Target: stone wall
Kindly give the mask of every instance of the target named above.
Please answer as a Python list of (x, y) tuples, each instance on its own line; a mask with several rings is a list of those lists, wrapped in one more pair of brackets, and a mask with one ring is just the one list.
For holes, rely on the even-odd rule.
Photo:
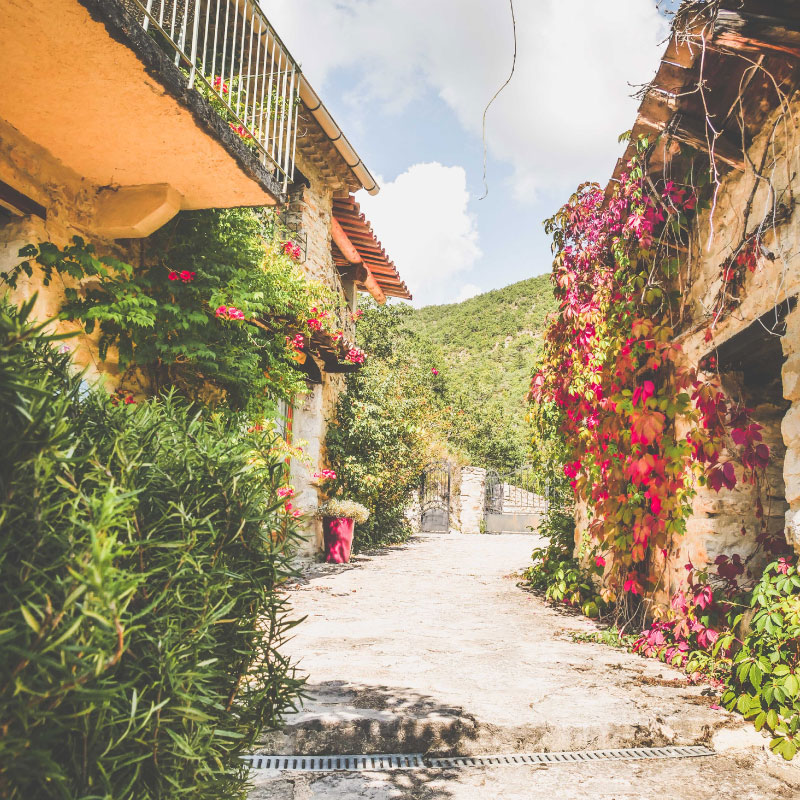
[[(706, 340), (713, 310), (722, 286), (722, 265), (746, 233), (750, 234), (771, 209), (772, 188), (781, 199), (800, 189), (796, 172), (786, 169), (786, 162), (795, 163), (799, 152), (797, 143), (779, 134), (774, 143), (774, 155), (783, 166), (770, 172), (773, 187), (756, 177), (750, 168), (744, 173), (733, 171), (724, 179), (712, 217), (710, 209), (702, 213), (697, 221), (685, 271), (687, 324), (682, 343), (686, 359), (696, 367), (705, 356), (722, 353), (736, 335), (753, 342), (750, 369), (758, 371), (762, 357), (756, 349), (766, 315), (767, 326), (787, 307), (786, 302), (800, 292), (800, 266), (795, 258), (800, 248), (800, 220), (795, 209), (788, 210), (788, 218), (775, 226), (765, 223), (762, 250), (755, 273), (747, 272), (740, 304), (734, 313), (726, 314), (713, 328), (711, 342)], [(741, 399), (753, 410), (753, 418), (763, 426), (764, 439), (772, 451), (762, 495), (766, 525), (771, 529), (783, 529), (800, 509), (800, 433), (798, 408), (793, 405), (784, 419), (788, 404), (800, 399), (798, 384), (800, 327), (796, 310), (787, 319), (788, 328), (780, 343), (788, 359), (782, 368), (777, 362), (771, 374), (760, 373), (757, 380), (747, 380), (747, 351), (738, 359), (745, 362), (744, 373), (720, 363), (724, 390), (729, 396)], [(699, 491), (684, 541), (675, 542), (675, 557), (671, 559), (672, 587), (685, 578), (681, 570), (688, 559), (700, 566), (714, 560), (718, 554), (750, 556), (757, 548), (755, 537), (762, 524), (756, 513), (756, 492), (753, 487), (740, 485), (733, 491)], [(769, 120), (750, 148), (750, 158), (759, 163), (775, 121)], [(752, 214), (746, 224), (743, 212), (752, 196)], [(758, 555), (754, 564), (756, 571), (768, 556)], [(792, 112), (797, 119), (800, 104), (795, 101)]]
[[(320, 551), (322, 544), (321, 524), (312, 514), (324, 498), (311, 477), (314, 472), (328, 467), (324, 444), (328, 424), (335, 414), (336, 405), (345, 388), (344, 375), (327, 374), (323, 371), (322, 385), (309, 385), (309, 395), (296, 398), (294, 408), (293, 441), (298, 444), (305, 441), (304, 451), (314, 465), (309, 469), (294, 460), (292, 464), (292, 480), (297, 493), (297, 505), (306, 515), (303, 525), (304, 543), (300, 553), (305, 557), (312, 557)], [(338, 293), (344, 303), (345, 293), (333, 260), (331, 246), (332, 201), (334, 189), (321, 164), (307, 157), (298, 149), (297, 165), (310, 184), (295, 191), (283, 211), (284, 219), (288, 222), (297, 225), (306, 237), (306, 257), (300, 266), (308, 276)], [(352, 339), (355, 332), (352, 320), (348, 317), (339, 321), (347, 336)]]
[(476, 534), (482, 532), (484, 524), (485, 512), (486, 469), (468, 466), (461, 469), (460, 503), (461, 509), (460, 521), (461, 525), (461, 532), (465, 534)]
[(781, 342), (786, 359), (782, 371), (783, 391), (785, 399), (791, 403), (790, 409), (783, 419), (781, 430), (786, 447), (786, 454), (783, 467), (785, 498), (788, 508), (786, 512), (786, 533), (787, 539), (796, 552), (800, 553), (800, 309), (795, 309), (787, 318), (787, 331)]
[(321, 521), (312, 515), (319, 503), (319, 493), (318, 488), (312, 477), (317, 465), (321, 464), (325, 430), (323, 410), (323, 386), (313, 385), (305, 396), (296, 399), (293, 412), (292, 437), (294, 445), (303, 447), (303, 452), (315, 466), (310, 470), (302, 463), (295, 459), (291, 461), (290, 470), (291, 482), (295, 489), (294, 505), (307, 514), (302, 528), (303, 538), (298, 553), (303, 557), (313, 557), (322, 546), (322, 532)]
[[(776, 119), (768, 119), (748, 150), (751, 163), (759, 163), (767, 146), (777, 165), (768, 172), (772, 185), (756, 177), (750, 165), (745, 172), (731, 171), (724, 176), (714, 207), (702, 211), (695, 221), (680, 278), (683, 320), (678, 328), (685, 363), (695, 368), (709, 356), (720, 356), (719, 370), (724, 392), (753, 409), (752, 418), (763, 426), (764, 441), (771, 448), (771, 459), (760, 494), (765, 510), (763, 521), (757, 513), (757, 490), (740, 482), (734, 491), (699, 488), (685, 536), (675, 536), (665, 556), (656, 553), (656, 571), (664, 575), (658, 600), (664, 602), (686, 579), (686, 562), (702, 568), (718, 556), (738, 554), (744, 558), (756, 554), (751, 565), (755, 574), (768, 558), (755, 541), (763, 523), (770, 530), (783, 532), (800, 553), (800, 311), (792, 311), (787, 318), (787, 330), (779, 341), (779, 325), (771, 339), (773, 346), (787, 358), (766, 362), (759, 349), (770, 345), (768, 327), (780, 320), (800, 291), (800, 219), (790, 200), (800, 189), (796, 168), (800, 150), (791, 134), (792, 122), (777, 127), (776, 141), (769, 143)], [(762, 248), (755, 273), (746, 272), (739, 304), (732, 313), (715, 314), (723, 286), (722, 265), (763, 220)], [(768, 218), (774, 197), (786, 205), (774, 226)], [(577, 519), (576, 542), (580, 541), (588, 523), (585, 517)], [(796, 99), (791, 108), (795, 127), (800, 118), (800, 103)], [(723, 453), (723, 460), (734, 459), (737, 451), (730, 442), (730, 452)], [(722, 353), (736, 351), (736, 357), (723, 364)], [(752, 209), (747, 221), (744, 210)]]

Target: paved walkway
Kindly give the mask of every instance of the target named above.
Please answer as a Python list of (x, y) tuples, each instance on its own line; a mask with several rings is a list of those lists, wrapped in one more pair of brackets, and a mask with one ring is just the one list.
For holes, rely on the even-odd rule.
[(290, 592), (296, 613), (307, 617), (287, 648), (309, 677), (309, 697), (300, 711), (288, 717), (285, 731), (267, 738), (261, 752), (295, 754), (423, 753), (445, 755), (592, 749), (707, 743), (722, 753), (712, 758), (674, 761), (618, 762), (540, 767), (471, 768), (448, 772), (426, 771), (319, 775), (258, 772), (251, 799), (308, 800), (319, 798), (417, 798), (427, 800), (487, 798), (588, 798), (698, 800), (705, 798), (799, 798), (800, 772), (762, 754), (760, 738), (735, 715), (708, 707), (714, 701), (699, 687), (688, 686), (680, 671), (599, 645), (572, 642), (568, 632), (593, 629), (586, 619), (546, 607), (539, 598), (517, 587), (517, 572), (527, 564), (536, 539), (529, 535), (417, 536), (407, 545), (360, 557), (347, 566), (318, 565)]

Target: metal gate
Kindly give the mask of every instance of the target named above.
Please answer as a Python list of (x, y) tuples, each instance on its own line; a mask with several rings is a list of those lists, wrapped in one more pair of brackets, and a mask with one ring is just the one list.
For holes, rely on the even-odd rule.
[(509, 532), (528, 533), (537, 529), (549, 506), (549, 487), (539, 487), (532, 466), (525, 465), (499, 473), (494, 470), (487, 470), (485, 502), (485, 515), (486, 531), (490, 533)]
[(421, 478), (420, 494), (421, 516), (421, 531), (426, 532), (436, 532), (445, 533), (449, 532), (450, 520), (451, 473), (450, 465), (446, 460), (429, 463), (425, 468)]

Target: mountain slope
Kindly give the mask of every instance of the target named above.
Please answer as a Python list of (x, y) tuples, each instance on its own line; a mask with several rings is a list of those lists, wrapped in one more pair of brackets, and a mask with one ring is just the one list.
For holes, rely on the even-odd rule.
[(529, 279), (453, 304), (426, 307), (413, 312), (408, 324), (420, 338), (442, 354), (443, 367), (453, 402), (463, 409), (466, 417), (461, 445), (475, 463), (496, 467), (511, 466), (526, 460), (528, 435), (524, 418), (526, 409), (525, 401), (536, 356), (540, 349), (547, 315), (556, 310), (549, 275)]

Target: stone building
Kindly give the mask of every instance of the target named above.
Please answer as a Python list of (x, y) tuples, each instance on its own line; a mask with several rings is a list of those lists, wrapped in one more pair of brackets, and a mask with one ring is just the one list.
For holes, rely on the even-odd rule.
[[(161, 0), (1, 0), (0, 63), (7, 75), (19, 74), (19, 64), (34, 64), (22, 80), (9, 80), (0, 94), (0, 273), (17, 265), (21, 246), (48, 241), (64, 247), (77, 234), (99, 250), (131, 261), (139, 243), (183, 210), (273, 205), (302, 249), (302, 266), (311, 277), (321, 279), (355, 310), (359, 291), (367, 291), (381, 303), (389, 296), (411, 297), (352, 197), (361, 188), (376, 194), (376, 183), (254, 0), (189, 0), (179, 3)], [(310, 392), (286, 413), (293, 438), (308, 441), (308, 453), (321, 469), (325, 422), (343, 386), (342, 344), (321, 338), (310, 343), (304, 368)], [(19, 282), (16, 300), (38, 295), (35, 316), (43, 320), (57, 315), (65, 296), (58, 280), (44, 288), (39, 274)], [(113, 355), (100, 362), (93, 339), (83, 336), (74, 359), (92, 373), (104, 373), (111, 388), (119, 377)], [(303, 509), (317, 506), (317, 491), (298, 467), (292, 466)], [(316, 525), (308, 523), (309, 552), (316, 546)], [(352, 339), (352, 324), (342, 319), (346, 334)]]
[(781, 533), (800, 554), (800, 309), (796, 308), (800, 282), (800, 216), (795, 202), (800, 188), (800, 124), (800, 7), (797, 3), (723, 0), (719, 3), (684, 2), (656, 77), (645, 90), (627, 153), (619, 160), (609, 192), (633, 155), (638, 136), (647, 135), (651, 144), (645, 167), (648, 178), (655, 185), (671, 179), (681, 182), (699, 151), (711, 166), (712, 203), (690, 220), (690, 236), (672, 244), (681, 267), (674, 287), (682, 296), (676, 334), (688, 364), (718, 370), (725, 393), (745, 403), (760, 426), (771, 456), (761, 488), (741, 483), (732, 491), (699, 490), (685, 537), (678, 537), (664, 566), (668, 578), (663, 587), (671, 593), (685, 578), (684, 564), (690, 561), (697, 566), (712, 563), (719, 554), (752, 556), (756, 568), (768, 559), (755, 539), (762, 528)]

